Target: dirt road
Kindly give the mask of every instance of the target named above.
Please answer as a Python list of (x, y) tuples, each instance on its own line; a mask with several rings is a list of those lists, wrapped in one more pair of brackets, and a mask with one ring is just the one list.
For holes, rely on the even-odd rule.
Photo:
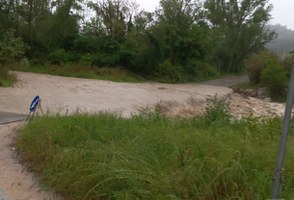
[[(118, 112), (123, 116), (127, 117), (143, 108), (152, 107), (157, 104), (161, 107), (163, 113), (169, 116), (177, 116), (188, 117), (202, 114), (206, 103), (206, 99), (211, 98), (216, 95), (231, 101), (231, 113), (236, 117), (249, 116), (258, 116), (267, 117), (277, 115), (282, 115), (284, 108), (282, 104), (269, 103), (253, 98), (244, 98), (237, 94), (233, 94), (231, 89), (224, 87), (219, 87), (207, 85), (193, 84), (169, 84), (147, 83), (134, 84), (126, 83), (116, 83), (107, 81), (91, 80), (44, 75), (30, 73), (16, 72), (19, 82), (12, 88), (0, 88), (0, 111), (5, 112), (11, 112), (21, 114), (28, 114), (31, 100), (38, 94), (42, 100), (42, 108), (44, 112), (54, 113), (69, 114), (78, 111), (84, 111), (90, 113), (96, 113), (102, 111)], [(10, 200), (29, 200), (56, 199), (57, 197), (40, 189), (38, 185), (31, 174), (27, 173), (17, 161), (13, 157), (14, 151), (10, 145), (15, 134), (14, 130), (20, 123), (14, 123), (6, 125), (0, 125), (0, 196), (3, 189)]]
[(212, 80), (201, 82), (201, 84), (215, 86), (219, 86), (228, 87), (241, 83), (250, 81), (247, 75), (236, 76), (232, 75), (233, 76), (230, 76), (223, 78)]

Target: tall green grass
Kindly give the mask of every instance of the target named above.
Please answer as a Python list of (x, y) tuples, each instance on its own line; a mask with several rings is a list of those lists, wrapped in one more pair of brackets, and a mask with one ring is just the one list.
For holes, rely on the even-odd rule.
[[(36, 119), (22, 128), (16, 140), (16, 144), (19, 150), (21, 159), (27, 162), (33, 171), (37, 172), (44, 184), (55, 189), (67, 199), (75, 200), (114, 199), (126, 200), (139, 199), (196, 199), (203, 200), (226, 199), (269, 199), (271, 186), (280, 135), (280, 120), (276, 119), (259, 122), (255, 120), (247, 120), (232, 122), (226, 120), (219, 123), (212, 123), (208, 124), (206, 118), (189, 119), (167, 119), (157, 114), (136, 116), (126, 119), (110, 114), (101, 114), (94, 116), (83, 114), (72, 116), (47, 116)], [(283, 183), (282, 198), (289, 199), (294, 197), (294, 139), (292, 128), (291, 131), (288, 146)]]

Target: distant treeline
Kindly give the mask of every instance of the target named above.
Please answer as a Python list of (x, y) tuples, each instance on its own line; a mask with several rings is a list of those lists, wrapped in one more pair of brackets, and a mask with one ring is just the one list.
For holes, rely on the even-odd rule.
[(139, 10), (137, 5), (126, 0), (97, 0), (93, 1), (75, 0), (1, 0), (0, 5), (0, 61), (2, 65), (9, 64), (8, 57), (18, 59), (25, 58), (33, 65), (55, 64), (53, 65), (77, 64), (101, 67), (122, 67), (146, 77), (160, 77), (168, 81), (189, 81), (215, 75), (219, 73), (232, 73), (241, 71), (244, 66), (244, 60), (253, 53), (263, 49), (265, 45), (275, 37), (275, 33), (271, 31), (266, 27), (272, 7), (268, 4), (268, 0), (233, 0), (229, 1), (219, 0), (161, 0), (158, 9), (154, 12)]
[(284, 26), (277, 24), (279, 25), (268, 25), (268, 28), (276, 32), (277, 36), (277, 38), (272, 41), (273, 42), (267, 44), (266, 47), (279, 55), (283, 56), (288, 53), (294, 50), (294, 31), (291, 30)]

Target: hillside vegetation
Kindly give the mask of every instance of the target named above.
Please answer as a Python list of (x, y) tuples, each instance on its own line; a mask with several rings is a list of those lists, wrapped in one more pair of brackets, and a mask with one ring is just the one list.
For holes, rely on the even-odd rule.
[[(275, 34), (265, 26), (271, 16), (271, 7), (266, 0), (221, 1), (209, 0), (204, 1), (196, 0), (161, 0), (158, 9), (153, 12), (147, 12), (143, 10), (139, 10), (137, 4), (123, 0), (92, 1), (74, 0), (36, 0), (24, 1), (13, 0), (0, 2), (0, 67), (13, 65), (18, 70), (33, 70), (37, 66), (85, 66), (86, 71), (91, 67), (122, 68), (137, 74), (147, 79), (157, 80), (167, 82), (181, 82), (201, 80), (221, 74), (243, 72), (245, 59), (250, 55), (263, 49), (265, 44), (274, 38)], [(49, 68), (47, 72), (53, 72)]]

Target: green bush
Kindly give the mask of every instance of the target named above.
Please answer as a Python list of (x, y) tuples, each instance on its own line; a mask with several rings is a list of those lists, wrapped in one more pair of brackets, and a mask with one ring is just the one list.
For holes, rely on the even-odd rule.
[(140, 61), (142, 58), (139, 53), (136, 52), (131, 50), (125, 49), (121, 49), (119, 53), (120, 60), (119, 61), (120, 65), (126, 68), (131, 70), (137, 68), (135, 67), (139, 67), (136, 65), (142, 65), (141, 61)]
[(182, 68), (179, 66), (172, 64), (168, 59), (166, 60), (160, 64), (159, 65), (157, 69), (157, 75), (160, 79), (161, 81), (168, 82), (177, 82), (184, 81), (188, 78), (185, 77), (185, 73), (184, 73)]
[(92, 54), (88, 53), (83, 55), (82, 55), (79, 61), (79, 65), (90, 66), (92, 65), (92, 61), (95, 56)]
[(286, 96), (286, 91), (288, 80), (288, 73), (281, 65), (272, 63), (273, 64), (268, 65), (262, 72), (261, 77), (261, 82), (264, 86), (268, 87), (270, 97), (275, 100), (281, 101), (279, 100), (284, 100)]
[(280, 60), (278, 56), (272, 53), (265, 51), (253, 55), (247, 60), (246, 64), (246, 68), (247, 70), (250, 83), (254, 85), (258, 85), (259, 84), (261, 80), (261, 76), (263, 69), (264, 69), (269, 65), (275, 64), (279, 64), (280, 62)]
[(101, 53), (97, 53), (93, 58), (91, 62), (92, 67), (93, 66), (104, 67), (117, 67), (119, 63), (120, 57), (118, 54), (111, 54)]
[(48, 58), (49, 56), (49, 61), (51, 64), (55, 64), (60, 65), (64, 64), (68, 61), (67, 52), (63, 49), (58, 49), (54, 50), (51, 54), (49, 54)]
[(208, 78), (211, 78), (220, 76), (220, 72), (213, 66), (208, 63), (194, 59), (190, 59), (188, 62), (188, 63), (185, 67), (184, 65), (185, 73), (189, 75), (189, 80), (193, 81), (196, 80), (204, 80)]

